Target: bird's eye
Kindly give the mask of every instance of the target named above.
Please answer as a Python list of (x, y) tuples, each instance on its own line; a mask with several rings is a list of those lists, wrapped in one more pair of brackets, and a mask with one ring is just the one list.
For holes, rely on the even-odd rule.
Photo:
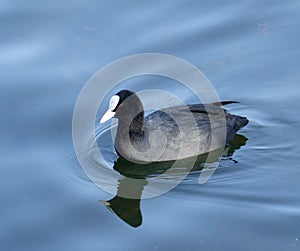
[(114, 110), (117, 106), (119, 102), (120, 98), (119, 96), (115, 95), (110, 99), (109, 106), (109, 110)]

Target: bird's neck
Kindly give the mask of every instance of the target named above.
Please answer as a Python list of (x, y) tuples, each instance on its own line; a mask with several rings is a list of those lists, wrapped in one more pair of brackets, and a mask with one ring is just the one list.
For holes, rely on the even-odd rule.
[(120, 119), (118, 125), (117, 133), (117, 137), (119, 137), (119, 139), (124, 139), (128, 137), (132, 140), (139, 139), (140, 141), (143, 137), (144, 131), (143, 133), (144, 116), (144, 112), (141, 112), (133, 118), (127, 117), (125, 118), (127, 119)]
[(134, 136), (135, 134), (137, 135), (141, 134), (143, 132), (144, 116), (144, 112), (142, 112), (140, 113), (132, 119), (132, 121), (129, 126), (129, 133), (132, 133)]

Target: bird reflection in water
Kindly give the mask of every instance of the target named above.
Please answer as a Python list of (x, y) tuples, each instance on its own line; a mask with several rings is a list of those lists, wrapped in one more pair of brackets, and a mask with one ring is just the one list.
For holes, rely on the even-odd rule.
[[(129, 225), (136, 228), (142, 224), (142, 215), (140, 205), (143, 191), (148, 183), (147, 178), (154, 177), (162, 174), (170, 168), (172, 167), (175, 161), (160, 162), (145, 164), (138, 164), (130, 162), (122, 158), (118, 158), (114, 165), (114, 169), (124, 176), (118, 180), (119, 184), (117, 194), (111, 199), (107, 201), (100, 201), (112, 212)], [(236, 134), (233, 139), (230, 146), (226, 147), (223, 153), (223, 157), (231, 159), (235, 162), (232, 158), (232, 156), (237, 149), (246, 144), (247, 138), (240, 134)], [(202, 170), (207, 159), (208, 153), (198, 156), (192, 170), (184, 170), (184, 166), (189, 166), (188, 163), (189, 159), (180, 160), (180, 164), (182, 168), (181, 172), (187, 172), (194, 173)], [(219, 162), (219, 150), (215, 156), (215, 162)], [(130, 194), (130, 198), (128, 198), (128, 194)]]

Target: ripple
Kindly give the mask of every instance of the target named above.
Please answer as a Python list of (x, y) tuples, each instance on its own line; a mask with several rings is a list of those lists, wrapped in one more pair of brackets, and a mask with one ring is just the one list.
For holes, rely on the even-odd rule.
[[(244, 145), (247, 139), (241, 135), (236, 135), (236, 143), (233, 147), (225, 150), (220, 162), (217, 160), (207, 165), (206, 160), (208, 155), (199, 155), (195, 163), (195, 159), (189, 159), (181, 160), (174, 165), (175, 161), (144, 164), (143, 165), (130, 162), (122, 158), (118, 157), (115, 151), (113, 142), (115, 125), (104, 124), (96, 127), (95, 138), (95, 142), (91, 139), (89, 145), (86, 146), (86, 157), (90, 164), (89, 170), (85, 170), (88, 177), (99, 187), (103, 190), (112, 194), (119, 193), (120, 184), (121, 180), (125, 179), (132, 180), (137, 180), (142, 179), (147, 180), (147, 185), (143, 185), (143, 198), (153, 197), (164, 193), (174, 188), (180, 183), (192, 185), (198, 185), (200, 176), (203, 172), (203, 168), (211, 168), (216, 169), (219, 174), (219, 169), (235, 169), (237, 165), (238, 161), (232, 157), (234, 151)], [(214, 177), (214, 182), (223, 182), (229, 179), (228, 177), (223, 177), (219, 175), (217, 181)], [(136, 185), (134, 181), (132, 184)], [(191, 171), (191, 166), (193, 167)]]

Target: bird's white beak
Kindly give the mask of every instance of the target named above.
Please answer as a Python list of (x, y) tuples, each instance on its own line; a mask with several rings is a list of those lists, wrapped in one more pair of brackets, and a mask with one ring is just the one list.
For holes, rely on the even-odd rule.
[(114, 112), (109, 109), (102, 117), (100, 121), (100, 124), (105, 122), (110, 119), (114, 117), (115, 113), (116, 112)]

